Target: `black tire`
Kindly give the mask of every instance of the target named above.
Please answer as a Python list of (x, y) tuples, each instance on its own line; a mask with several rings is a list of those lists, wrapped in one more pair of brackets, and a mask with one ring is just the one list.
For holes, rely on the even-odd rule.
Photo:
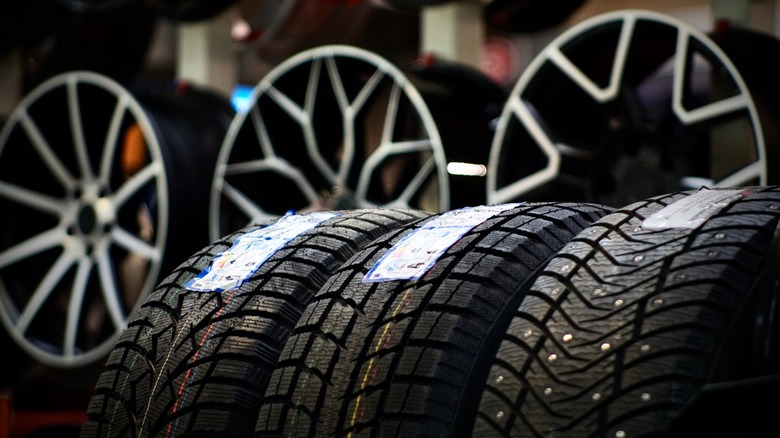
[(551, 8), (547, 2), (543, 0), (490, 0), (484, 7), (484, 17), (489, 28), (498, 32), (519, 33), (533, 33), (543, 31), (559, 25), (566, 21), (575, 11), (581, 7), (585, 0), (570, 0)]
[(338, 267), (355, 252), (389, 230), (430, 214), (414, 210), (373, 209), (345, 212), (320, 224), (292, 240), (268, 259), (249, 280), (238, 288), (219, 293), (195, 292), (184, 289), (184, 284), (206, 268), (218, 253), (230, 247), (235, 239), (261, 226), (248, 227), (211, 244), (174, 270), (146, 300), (135, 318), (130, 321), (99, 378), (87, 411), (88, 420), (81, 430), (82, 436), (156, 436), (164, 433), (176, 436), (246, 436), (252, 432), (268, 374), (306, 303)]
[[(675, 431), (686, 431), (691, 436), (750, 436), (750, 432), (765, 432), (776, 420), (776, 414), (760, 415), (774, 409), (778, 385), (756, 380), (779, 375), (776, 311), (778, 292), (780, 187), (755, 187), (742, 199), (724, 202), (725, 207), (695, 228), (649, 229), (644, 220), (692, 191), (660, 196), (627, 206), (593, 224), (552, 260), (536, 281), (517, 312), (495, 358), (480, 405), (473, 436), (538, 436), (607, 437), (672, 436)], [(700, 402), (712, 401), (713, 387), (728, 402), (706, 406)]]
[(82, 70), (105, 75), (126, 86), (137, 81), (139, 76), (145, 72), (145, 62), (153, 40), (157, 23), (157, 16), (145, 7), (142, 1), (110, 0), (43, 0), (38, 15), (25, 31), (29, 35), (19, 43), (25, 64), (22, 81), (22, 93), (27, 94), (50, 78), (68, 72)]
[(421, 222), (387, 234), (346, 262), (309, 304), (284, 349), (271, 378), (258, 419), (256, 436), (341, 436), (359, 432), (377, 436), (454, 436), (466, 425), (470, 426), (478, 405), (473, 392), (479, 393), (488, 370), (484, 357), (495, 353), (499, 340), (539, 267), (578, 232), (609, 211), (593, 204), (541, 204), (522, 204), (498, 214), (472, 229), (442, 255), (431, 270), (417, 281), (400, 280), (375, 283), (363, 283), (364, 274), (397, 242), (421, 226)]
[(195, 22), (209, 19), (215, 17), (229, 8), (237, 0), (146, 0), (145, 5), (151, 9), (159, 13), (170, 20), (177, 22)]

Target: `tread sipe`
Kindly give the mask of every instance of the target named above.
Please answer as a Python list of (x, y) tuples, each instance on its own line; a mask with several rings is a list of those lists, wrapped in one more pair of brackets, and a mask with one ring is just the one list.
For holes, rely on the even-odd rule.
[(406, 209), (371, 209), (340, 212), (336, 216), (297, 236), (276, 252), (241, 286), (221, 292), (198, 292), (185, 289), (184, 285), (211, 264), (216, 255), (230, 248), (236, 239), (262, 226), (251, 226), (214, 242), (174, 270), (144, 302), (138, 314), (132, 319), (109, 358), (88, 408), (88, 421), (82, 428), (82, 436), (251, 436), (270, 369), (307, 302), (337, 268), (354, 253), (383, 234), (403, 224), (428, 216), (429, 213)]
[[(629, 205), (597, 221), (579, 235), (550, 261), (530, 290), (511, 321), (487, 378), (472, 436), (575, 437), (604, 437), (671, 436), (676, 431), (689, 430), (684, 436), (742, 436), (756, 424), (738, 417), (754, 400), (746, 396), (725, 398), (730, 401), (696, 421), (684, 411), (693, 411), (700, 395), (708, 398), (709, 388), (738, 383), (744, 391), (749, 380), (778, 373), (774, 312), (780, 261), (776, 253), (779, 247), (780, 187), (752, 187), (728, 200), (711, 204), (718, 207), (701, 216), (703, 223), (660, 229), (651, 223), (667, 205), (689, 205), (695, 192), (683, 192), (660, 196)], [(773, 420), (765, 416), (763, 425)]]
[(270, 381), (258, 420), (256, 436), (342, 436), (356, 434), (391, 436), (453, 436), (466, 425), (469, 431), (478, 405), (473, 393), (479, 394), (488, 370), (486, 358), (495, 353), (500, 339), (538, 268), (571, 238), (609, 210), (601, 206), (567, 203), (519, 204), (486, 220), (463, 235), (419, 280), (363, 281), (364, 276), (395, 243), (429, 223), (420, 221), (385, 235), (348, 260), (311, 301), (284, 348)]

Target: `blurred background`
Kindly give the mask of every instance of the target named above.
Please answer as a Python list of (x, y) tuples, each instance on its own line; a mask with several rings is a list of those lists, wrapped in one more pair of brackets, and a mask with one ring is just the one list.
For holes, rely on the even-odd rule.
[[(446, 171), (438, 172), (437, 200), (408, 206), (437, 210), (477, 204), (527, 200), (581, 200), (620, 206), (662, 192), (722, 183), (777, 183), (778, 136), (780, 0), (50, 0), (7, 1), (0, 13), (0, 217), (0, 314), (6, 335), (0, 338), (3, 360), (0, 394), (0, 437), (76, 436), (98, 373), (126, 320), (142, 299), (170, 270), (208, 242), (252, 220), (300, 206), (242, 207), (249, 218), (225, 218), (212, 185), (215, 164), (231, 162), (220, 150), (242, 142), (239, 119), (259, 99), (255, 86), (282, 65), (275, 79), (290, 97), (308, 85), (306, 79), (284, 83), (281, 78), (294, 68), (282, 64), (299, 53), (325, 45), (351, 45), (389, 60), (418, 89), (439, 131), (424, 138), (447, 155)], [(674, 76), (665, 57), (674, 51), (675, 39), (661, 25), (643, 30), (628, 58), (615, 60), (617, 33), (607, 21), (584, 27), (576, 26), (603, 14), (634, 9), (660, 12), (712, 38), (723, 53), (697, 40), (689, 65), (707, 65), (703, 74), (682, 79), (690, 87), (671, 121), (663, 109), (672, 100)], [(599, 117), (589, 117), (592, 106), (557, 84), (556, 73), (532, 61), (549, 46), (559, 47), (595, 84), (609, 94), (611, 66), (624, 61), (638, 91), (597, 102)], [(547, 136), (536, 146), (510, 151), (508, 145), (526, 142), (504, 105), (510, 98), (529, 103)], [(367, 196), (344, 196), (355, 187), (328, 182), (311, 190), (319, 207), (364, 205)], [(122, 158), (104, 166), (120, 176), (93, 175), (85, 168), (100, 168), (102, 150), (79, 154), (80, 142), (113, 137)], [(738, 126), (712, 103), (749, 93), (749, 103), (733, 108), (747, 119)], [(714, 113), (705, 133), (689, 128), (701, 107)], [(344, 68), (342, 80), (365, 84), (368, 74), (360, 67)], [(109, 123), (117, 101), (131, 114), (114, 129)], [(322, 123), (316, 135), (341, 137), (341, 124)], [(162, 167), (145, 182), (125, 184), (159, 162)], [(336, 167), (344, 151), (340, 141), (324, 159)], [(36, 217), (59, 198), (65, 207), (53, 207), (55, 220)], [(408, 185), (380, 192), (387, 205)], [(94, 116), (105, 125), (92, 135), (87, 122)], [(72, 176), (76, 182), (61, 192), (52, 188)], [(73, 241), (78, 241), (78, 255), (63, 256)], [(104, 205), (118, 197), (130, 207)], [(219, 191), (229, 179), (216, 172)], [(61, 76), (77, 70), (101, 75)], [(380, 127), (367, 125), (365, 137), (369, 138)], [(691, 77), (703, 78), (707, 90), (693, 83)], [(707, 138), (707, 153), (697, 148), (703, 136)], [(645, 78), (667, 78), (643, 87)], [(81, 122), (85, 127), (80, 137), (72, 131)], [(63, 250), (48, 255), (41, 248)], [(422, 162), (406, 158), (400, 165)], [(733, 124), (721, 129), (723, 118)]]

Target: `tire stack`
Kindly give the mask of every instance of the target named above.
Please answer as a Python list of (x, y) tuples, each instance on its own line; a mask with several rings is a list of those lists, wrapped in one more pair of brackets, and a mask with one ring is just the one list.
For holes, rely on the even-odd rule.
[[(633, 436), (758, 431), (772, 424), (764, 401), (776, 387), (777, 357), (775, 314), (780, 256), (780, 187), (687, 191), (654, 197), (616, 210), (590, 203), (524, 203), (459, 209), (433, 215), (415, 210), (374, 209), (334, 212), (278, 249), (239, 286), (220, 290), (193, 290), (192, 281), (217, 269), (214, 262), (252, 232), (267, 233), (288, 217), (240, 230), (212, 243), (173, 271), (146, 300), (110, 356), (90, 404), (81, 436), (354, 436)], [(443, 251), (416, 276), (396, 277), (389, 261), (410, 255), (416, 247)], [(450, 245), (441, 242), (458, 226), (466, 227)], [(737, 403), (734, 394), (748, 395)], [(734, 414), (749, 415), (750, 423)], [(713, 420), (710, 409), (722, 414)]]

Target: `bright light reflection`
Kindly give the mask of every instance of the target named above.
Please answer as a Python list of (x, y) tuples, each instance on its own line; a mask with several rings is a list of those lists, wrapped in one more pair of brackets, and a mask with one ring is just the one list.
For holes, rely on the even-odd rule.
[(481, 164), (468, 163), (460, 162), (451, 162), (447, 164), (447, 172), (452, 175), (473, 176), (484, 177), (487, 172), (486, 166)]

